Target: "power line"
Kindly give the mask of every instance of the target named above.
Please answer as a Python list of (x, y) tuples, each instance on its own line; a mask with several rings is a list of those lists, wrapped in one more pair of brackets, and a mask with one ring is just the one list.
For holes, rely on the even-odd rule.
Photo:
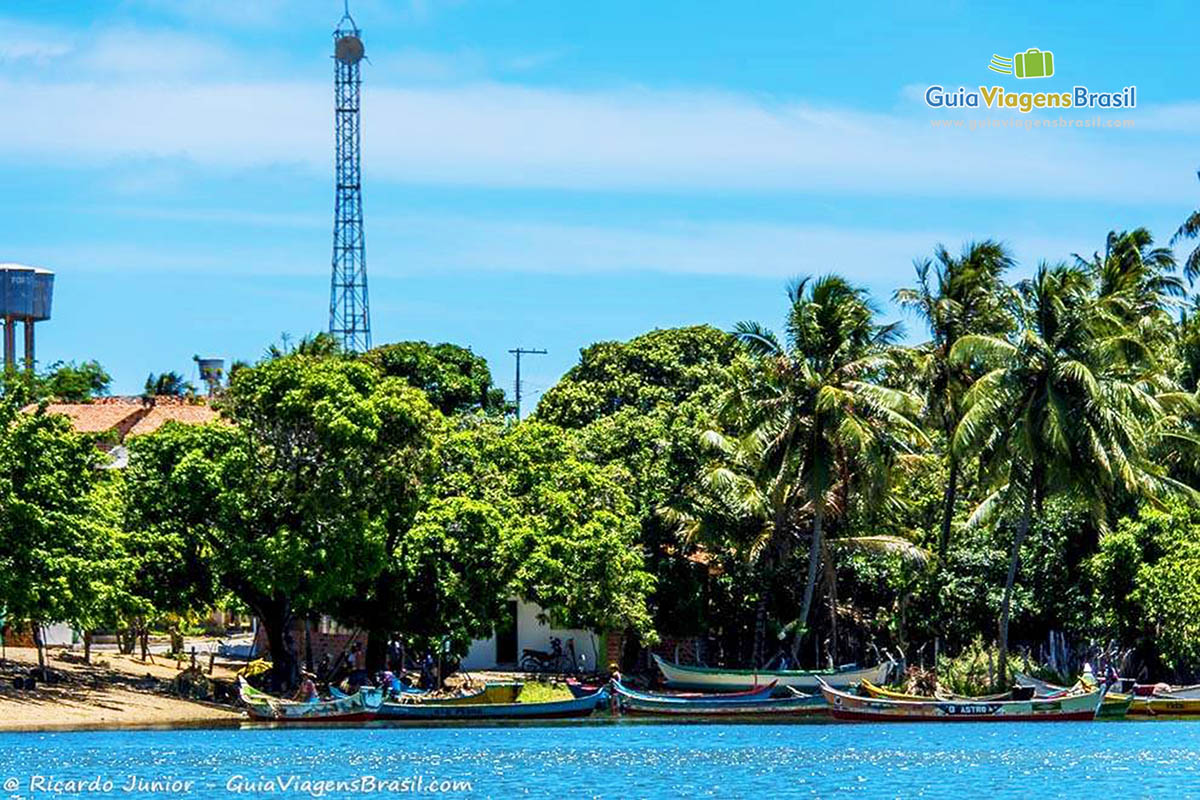
[(521, 363), (521, 356), (531, 354), (547, 354), (548, 351), (544, 349), (526, 349), (519, 347), (508, 351), (515, 356), (516, 363), (515, 382), (514, 381), (516, 415), (518, 422), (521, 417), (521, 379), (520, 375)]

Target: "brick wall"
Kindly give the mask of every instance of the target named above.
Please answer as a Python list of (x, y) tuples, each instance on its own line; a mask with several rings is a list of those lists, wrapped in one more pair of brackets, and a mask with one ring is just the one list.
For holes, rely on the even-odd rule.
[[(351, 646), (355, 641), (361, 642), (365, 649), (367, 642), (367, 633), (322, 633), (314, 626), (309, 633), (314, 668), (319, 664), (324, 655), (328, 654), (332, 664), (344, 651), (348, 653)], [(303, 667), (305, 656), (305, 633), (303, 621), (293, 622), (291, 630), (295, 644), (296, 654)], [(255, 638), (255, 651), (260, 657), (270, 658), (270, 650), (265, 628), (260, 625)]]

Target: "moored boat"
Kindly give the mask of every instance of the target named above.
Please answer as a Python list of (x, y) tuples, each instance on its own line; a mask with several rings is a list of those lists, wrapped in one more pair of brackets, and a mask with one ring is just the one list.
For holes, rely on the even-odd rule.
[[(1017, 686), (1029, 688), (1034, 691), (1034, 696), (1040, 698), (1051, 698), (1060, 697), (1073, 692), (1077, 693), (1091, 691), (1097, 687), (1093, 680), (1089, 680), (1090, 673), (1086, 672), (1073, 688), (1069, 688), (1050, 683), (1021, 672), (1014, 672), (1013, 677)], [(1103, 700), (1096, 713), (1097, 719), (1120, 719), (1133, 712), (1135, 698), (1131, 695), (1110, 690), (1104, 693)]]
[(619, 711), (628, 714), (703, 717), (753, 717), (810, 715), (824, 713), (825, 703), (819, 695), (807, 695), (790, 689), (790, 696), (775, 698), (761, 692), (736, 696), (709, 696), (691, 697), (644, 692), (632, 689), (614, 681), (613, 687)]
[(1002, 701), (1028, 699), (1034, 696), (1031, 690), (1027, 696), (1021, 697), (1015, 696), (1013, 691), (984, 696), (970, 697), (939, 691), (933, 697), (900, 692), (876, 685), (869, 681), (863, 680), (858, 687), (859, 695), (883, 699), (901, 700), (918, 702), (937, 701), (960, 701), (979, 702)]
[(1035, 698), (1027, 700), (901, 700), (854, 695), (826, 685), (821, 689), (833, 717), (842, 720), (869, 721), (1041, 721), (1089, 720), (1095, 718), (1102, 694), (1100, 690), (1051, 698)]
[(1177, 697), (1170, 695), (1156, 695), (1146, 696), (1136, 696), (1132, 698), (1128, 711), (1129, 716), (1193, 716), (1200, 715), (1200, 698)]
[(1156, 684), (1138, 684), (1134, 686), (1133, 692), (1135, 696), (1148, 696), (1170, 697), (1175, 699), (1200, 700), (1200, 686), (1195, 685), (1174, 687), (1164, 683)]
[[(676, 698), (697, 699), (710, 699), (716, 701), (737, 700), (749, 698), (767, 698), (773, 695), (777, 687), (777, 682), (771, 681), (770, 683), (747, 690), (738, 692), (718, 693), (683, 692), (673, 693), (663, 696)], [(594, 693), (603, 687), (599, 685), (589, 685), (580, 683), (569, 678), (566, 682), (574, 697), (578, 697)]]
[(654, 654), (654, 659), (669, 687), (706, 692), (731, 692), (752, 689), (774, 681), (780, 687), (791, 687), (807, 693), (816, 693), (823, 682), (836, 688), (852, 687), (864, 679), (877, 684), (884, 683), (893, 663), (889, 661), (871, 668), (841, 668), (830, 670), (765, 670), (713, 668), (673, 664)]
[(535, 703), (496, 703), (447, 705), (424, 702), (402, 703), (386, 702), (381, 705), (377, 714), (377, 719), (421, 721), (452, 720), (506, 720), (574, 718), (588, 716), (607, 701), (608, 695), (607, 689), (602, 689), (594, 694), (579, 698)]
[(470, 705), (515, 703), (523, 684), (519, 682), (488, 682), (482, 688), (470, 693), (456, 696), (442, 697), (431, 697), (417, 696), (410, 698), (417, 702), (430, 705)]
[(573, 678), (569, 678), (565, 682), (573, 697), (578, 698), (592, 695), (604, 688), (602, 684), (589, 684), (583, 683)]
[(280, 699), (256, 689), (239, 676), (239, 693), (250, 717), (257, 721), (313, 723), (318, 722), (349, 722), (366, 721), (374, 718), (382, 703), (382, 690), (364, 687), (353, 694), (328, 700), (298, 701)]

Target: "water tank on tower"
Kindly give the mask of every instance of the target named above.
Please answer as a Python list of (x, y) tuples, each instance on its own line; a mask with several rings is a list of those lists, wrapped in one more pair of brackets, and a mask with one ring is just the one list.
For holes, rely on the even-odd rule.
[(51, 312), (54, 274), (48, 270), (15, 263), (0, 263), (0, 313), (4, 326), (4, 364), (6, 369), (16, 369), (16, 322), (24, 322), (24, 360), (26, 369), (32, 370), (35, 362), (34, 347), (34, 323), (50, 319)]
[(215, 394), (222, 387), (224, 375), (224, 362), (223, 358), (203, 357), (196, 355), (194, 359), (198, 366), (200, 378), (207, 386), (210, 395)]

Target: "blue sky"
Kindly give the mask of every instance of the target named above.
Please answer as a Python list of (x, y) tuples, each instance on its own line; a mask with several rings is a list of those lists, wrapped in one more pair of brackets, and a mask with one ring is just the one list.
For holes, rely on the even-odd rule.
[[(705, 322), (724, 327), (749, 317), (774, 325), (783, 313), (782, 289), (789, 276), (838, 270), (886, 299), (934, 245), (994, 236), (1010, 244), (1025, 268), (1101, 248), (1107, 230), (1145, 224), (1163, 243), (1200, 199), (1200, 98), (1194, 78), (1194, 4), (1056, 3), (1036, 12), (995, 3), (809, 5), (790, 2), (515, 2), (495, 0), (353, 1), (371, 62), (364, 67), (364, 203), (374, 342), (414, 338), (461, 343), (488, 357), (498, 382), (512, 390), (512, 346), (545, 347), (551, 352), (522, 364), (528, 399), (549, 387), (591, 341), (627, 338), (656, 327)], [(284, 332), (297, 336), (326, 327), (332, 210), (332, 30), (341, 13), (341, 0), (113, 0), (109, 2), (6, 0), (0, 12), (0, 259), (43, 265), (57, 272), (54, 318), (38, 328), (38, 361), (97, 358), (112, 371), (117, 392), (137, 392), (148, 371), (193, 371), (193, 353), (253, 359)], [(989, 117), (988, 112), (933, 112), (920, 97), (929, 84), (1037, 91), (1138, 88), (1138, 109), (1101, 116), (1133, 120), (1132, 129), (934, 130), (931, 119)], [(1031, 47), (1054, 51), (1056, 77), (1026, 82), (986, 71), (988, 60)]]

